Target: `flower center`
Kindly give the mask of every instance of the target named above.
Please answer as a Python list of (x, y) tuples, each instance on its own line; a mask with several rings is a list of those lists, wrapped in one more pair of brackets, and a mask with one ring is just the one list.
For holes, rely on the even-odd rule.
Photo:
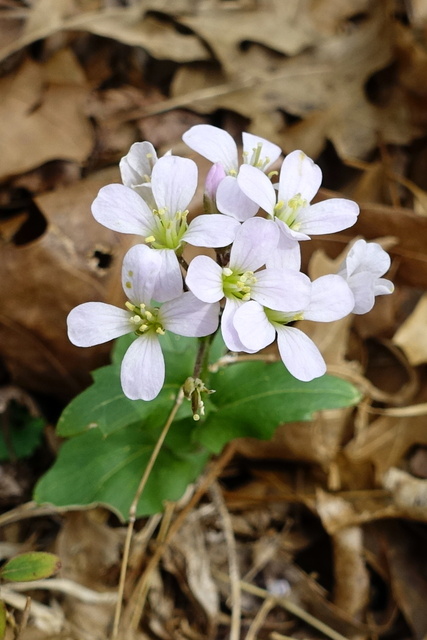
[(228, 267), (222, 268), (222, 278), (224, 295), (229, 298), (235, 298), (244, 301), (250, 300), (251, 296), (251, 288), (257, 281), (257, 279), (252, 271), (240, 272), (242, 271), (234, 271)]
[(135, 305), (128, 301), (125, 303), (127, 308), (131, 313), (129, 320), (136, 335), (140, 336), (150, 331), (161, 335), (165, 335), (165, 330), (161, 322), (158, 317), (160, 309), (156, 307), (147, 308), (145, 304)]
[(188, 210), (176, 212), (172, 218), (168, 217), (166, 209), (153, 209), (153, 222), (152, 235), (145, 238), (147, 244), (150, 244), (152, 248), (159, 249), (171, 249), (176, 251), (182, 246), (182, 238), (189, 227), (187, 222)]
[(287, 313), (274, 310), (264, 307), (264, 311), (269, 321), (273, 324), (286, 325), (293, 322), (304, 319), (304, 315), (302, 311), (298, 312)]
[(308, 204), (307, 200), (303, 199), (300, 193), (298, 193), (286, 202), (282, 201), (283, 200), (278, 201), (274, 208), (274, 216), (277, 217), (282, 221), (290, 228), (297, 232), (301, 225), (298, 221), (298, 215), (301, 209), (307, 206)]
[(263, 172), (270, 163), (270, 158), (261, 156), (262, 148), (262, 144), (263, 143), (259, 142), (256, 147), (252, 149), (252, 154), (250, 155), (248, 151), (242, 153), (243, 159), (243, 164), (249, 164), (260, 169), (261, 169)]

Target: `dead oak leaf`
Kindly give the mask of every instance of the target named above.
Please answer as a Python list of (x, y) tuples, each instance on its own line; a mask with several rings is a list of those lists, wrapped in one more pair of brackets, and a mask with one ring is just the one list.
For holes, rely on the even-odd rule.
[(93, 141), (93, 130), (84, 112), (87, 89), (79, 84), (45, 84), (44, 67), (28, 59), (12, 74), (0, 79), (0, 93), (4, 98), (0, 105), (0, 135), (3, 152), (0, 157), (0, 179), (28, 171), (49, 161), (59, 159), (73, 161), (80, 164), (84, 162), (92, 149)]

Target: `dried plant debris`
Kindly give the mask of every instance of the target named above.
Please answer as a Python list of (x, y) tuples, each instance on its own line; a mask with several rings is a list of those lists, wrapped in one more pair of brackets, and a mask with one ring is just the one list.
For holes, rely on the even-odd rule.
[[(193, 157), (204, 176), (208, 165), (184, 145), (181, 135), (194, 124), (211, 123), (227, 130), (238, 140), (243, 129), (269, 139), (288, 153), (298, 147), (316, 160), (323, 170), (325, 187), (319, 199), (338, 192), (361, 203), (361, 215), (353, 229), (304, 244), (303, 265), (312, 278), (338, 268), (351, 241), (361, 237), (382, 243), (392, 257), (391, 278), (396, 284), (396, 294), (383, 298), (371, 313), (326, 324), (300, 323), (319, 346), (330, 372), (353, 382), (363, 395), (357, 407), (320, 412), (312, 421), (281, 425), (270, 442), (245, 437), (233, 442), (177, 505), (166, 504), (164, 513), (136, 522), (123, 594), (123, 609), (117, 638), (129, 640), (333, 638), (383, 638), (422, 640), (427, 636), (425, 555), (427, 528), (427, 314), (426, 307), (427, 271), (427, 4), (425, 0), (374, 2), (363, 0), (176, 0), (0, 0), (0, 243), (0, 404), (2, 456), (0, 467), (0, 559), (39, 549), (60, 554), (63, 569), (56, 577), (33, 584), (31, 608), (27, 606), (28, 585), (1, 586), (10, 614), (8, 640), (105, 640), (112, 637), (126, 528), (102, 506), (69, 512), (31, 503), (31, 488), (61, 447), (51, 425), (66, 402), (91, 382), (89, 372), (108, 361), (110, 344), (83, 351), (70, 345), (64, 322), (70, 308), (88, 300), (122, 303), (119, 256), (136, 241), (96, 224), (89, 209), (101, 186), (121, 180), (117, 165), (135, 140), (151, 140), (160, 156), (169, 150)], [(192, 203), (191, 217), (202, 211), (202, 193)], [(31, 434), (22, 450), (22, 429)]]

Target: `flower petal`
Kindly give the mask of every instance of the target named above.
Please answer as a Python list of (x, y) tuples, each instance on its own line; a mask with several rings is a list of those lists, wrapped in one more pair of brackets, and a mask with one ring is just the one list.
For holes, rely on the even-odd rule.
[(238, 163), (237, 146), (230, 134), (223, 130), (214, 126), (205, 124), (192, 126), (182, 137), (183, 141), (192, 149), (213, 163), (220, 162), (228, 174), (231, 171), (237, 171), (238, 167)]
[(266, 347), (274, 341), (276, 333), (275, 329), (269, 321), (262, 306), (257, 302), (253, 301), (249, 301), (238, 308), (235, 312), (233, 322), (239, 338), (244, 345), (251, 350), (258, 351)]
[(322, 174), (321, 170), (303, 151), (295, 150), (285, 157), (281, 168), (279, 181), (278, 198), (286, 203), (291, 199), (298, 194), (309, 203), (320, 188), (322, 178)]
[(320, 352), (312, 340), (300, 330), (294, 327), (285, 326), (276, 324), (275, 326), (278, 334), (278, 346), (281, 358), (290, 373), (296, 378), (302, 381), (308, 381), (321, 376), (326, 372), (326, 365)]
[(279, 311), (288, 312), (295, 312), (300, 311), (306, 308), (310, 302), (311, 284), (309, 278), (303, 274), (292, 270), (287, 271), (272, 269), (266, 269), (256, 273), (257, 283), (251, 287), (251, 297), (265, 307)]
[(88, 302), (80, 305), (71, 310), (67, 318), (68, 332), (68, 336), (70, 340), (74, 345), (82, 347), (88, 347), (104, 343), (133, 331), (130, 321), (130, 315), (128, 311), (102, 302)]
[(246, 162), (250, 162), (253, 152), (257, 150), (258, 145), (261, 144), (260, 163), (265, 164), (262, 168), (263, 171), (267, 171), (270, 166), (279, 158), (282, 152), (281, 148), (277, 145), (261, 137), (246, 132), (242, 133), (244, 159)]
[(267, 260), (266, 263), (267, 268), (288, 269), (299, 271), (301, 266), (301, 250), (299, 242), (282, 231), (282, 227), (285, 227), (284, 223), (276, 219), (275, 222), (278, 227), (280, 232), (278, 245), (275, 250)]
[(230, 259), (230, 268), (243, 271), (255, 271), (265, 264), (266, 260), (269, 258), (276, 247), (279, 239), (279, 230), (275, 223), (271, 220), (267, 220), (258, 217), (256, 218), (251, 218), (243, 223), (237, 233), (231, 250)]
[(310, 303), (304, 312), (304, 319), (325, 322), (335, 321), (344, 317), (353, 311), (355, 302), (353, 294), (346, 281), (340, 275), (326, 275), (316, 279), (312, 282)]
[(223, 291), (222, 270), (220, 266), (207, 256), (196, 256), (191, 262), (189, 266), (186, 278), (186, 284), (198, 299), (208, 303), (218, 302), (224, 295)]
[(137, 305), (141, 303), (149, 304), (152, 298), (155, 285), (163, 263), (162, 257), (156, 250), (152, 249), (145, 245), (139, 244), (131, 248), (126, 254), (123, 260), (122, 271), (122, 283), (123, 289), (131, 302)]
[(219, 322), (219, 312), (220, 308), (218, 302), (212, 304), (203, 302), (194, 296), (193, 292), (185, 292), (179, 297), (164, 304), (161, 308), (160, 319), (165, 329), (182, 336), (193, 337), (201, 337), (209, 335), (217, 330)]
[(159, 302), (164, 302), (175, 298), (182, 294), (183, 290), (183, 279), (180, 266), (176, 255), (174, 251), (170, 249), (159, 249), (154, 251), (162, 257), (162, 264), (158, 274), (152, 294), (152, 297)]
[(375, 277), (368, 272), (363, 272), (359, 273), (356, 273), (346, 280), (353, 294), (355, 303), (354, 304), (353, 313), (358, 314), (364, 314), (370, 311), (373, 307), (375, 303)]
[(337, 232), (352, 226), (356, 222), (359, 212), (359, 206), (354, 202), (350, 200), (338, 198), (332, 198), (312, 205), (301, 210), (298, 214), (297, 219), (300, 224), (299, 231), (311, 235), (317, 235)]
[(123, 391), (126, 396), (133, 400), (141, 399), (147, 401), (154, 399), (160, 392), (164, 383), (165, 371), (164, 359), (157, 336), (153, 334), (147, 333), (137, 338), (129, 347), (123, 359), (121, 367), (121, 382)]
[(147, 141), (142, 142), (137, 142), (132, 145), (127, 155), (122, 158), (119, 165), (123, 184), (130, 187), (142, 184), (150, 181), (153, 166), (157, 160), (157, 154), (153, 145)]
[(226, 247), (234, 241), (237, 231), (240, 227), (239, 222), (233, 218), (219, 214), (207, 214), (198, 216), (193, 219), (183, 237), (184, 241), (195, 246), (212, 247)]
[(148, 236), (152, 233), (153, 219), (153, 214), (142, 198), (134, 191), (130, 188), (126, 186), (118, 184), (106, 185), (101, 189), (92, 204), (91, 210), (94, 217), (98, 222), (108, 228), (118, 232)]
[(277, 194), (270, 180), (261, 170), (246, 164), (241, 166), (238, 174), (237, 181), (240, 188), (250, 200), (254, 202), (265, 211), (273, 216), (277, 198)]
[(153, 195), (159, 209), (164, 210), (167, 217), (173, 218), (178, 211), (185, 211), (194, 195), (197, 187), (198, 175), (197, 165), (191, 159), (174, 156), (163, 156), (156, 163), (153, 169), (151, 182)]
[(239, 338), (237, 331), (234, 325), (234, 317), (236, 312), (239, 307), (248, 303), (233, 299), (227, 299), (223, 312), (221, 320), (221, 330), (224, 341), (227, 347), (231, 351), (238, 352), (243, 351), (248, 353), (252, 353), (257, 350), (252, 350), (245, 347)]
[(384, 249), (378, 244), (374, 242), (368, 243), (362, 239), (358, 239), (352, 246), (349, 251), (345, 260), (345, 264), (348, 276), (352, 275), (356, 272), (367, 271), (376, 276), (381, 276), (389, 270), (391, 261), (390, 257)]
[(246, 196), (241, 189), (235, 177), (228, 176), (219, 184), (216, 195), (216, 203), (219, 211), (240, 221), (244, 221), (252, 217), (257, 213), (259, 206)]

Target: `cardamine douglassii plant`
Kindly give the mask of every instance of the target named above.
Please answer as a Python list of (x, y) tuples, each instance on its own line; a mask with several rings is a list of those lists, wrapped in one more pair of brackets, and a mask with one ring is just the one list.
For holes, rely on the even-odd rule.
[[(362, 314), (372, 310), (376, 296), (393, 293), (393, 283), (382, 277), (390, 267), (390, 258), (379, 244), (360, 239), (353, 243), (337, 272), (312, 280), (301, 271), (300, 245), (314, 236), (334, 233), (353, 226), (360, 209), (351, 199), (334, 198), (311, 204), (323, 180), (321, 170), (303, 151), (295, 150), (284, 158), (279, 172), (270, 170), (282, 154), (279, 146), (252, 134), (244, 133), (242, 158), (233, 139), (227, 132), (210, 125), (195, 125), (182, 136), (188, 146), (213, 163), (204, 185), (204, 213), (188, 221), (189, 208), (198, 186), (198, 170), (195, 161), (169, 153), (159, 158), (150, 142), (135, 143), (120, 163), (122, 183), (104, 186), (92, 204), (92, 214), (98, 222), (114, 231), (141, 236), (141, 243), (132, 247), (123, 258), (122, 285), (127, 300), (122, 309), (102, 302), (86, 302), (73, 309), (68, 316), (68, 335), (73, 344), (85, 348), (130, 334), (134, 339), (125, 346), (120, 368), (121, 399), (158, 407), (168, 376), (168, 360), (162, 352), (167, 334), (196, 339), (194, 369), (179, 382), (191, 404), (191, 413), (185, 417), (189, 438), (215, 452), (229, 439), (242, 435), (269, 437), (278, 424), (294, 419), (307, 419), (316, 409), (353, 404), (359, 397), (354, 390), (331, 402), (326, 400), (330, 391), (315, 380), (327, 379), (325, 362), (317, 346), (295, 323), (301, 319), (331, 323), (353, 313)], [(255, 354), (276, 341), (282, 363), (246, 362), (246, 369), (224, 381), (209, 372), (209, 349), (218, 333), (225, 349), (235, 354)], [(299, 390), (316, 390), (318, 401), (304, 414), (305, 395), (295, 396), (296, 384)], [(185, 245), (214, 250), (210, 255), (195, 255), (188, 265), (183, 255)], [(55, 502), (42, 479), (38, 498)], [(261, 417), (270, 429), (259, 433), (254, 421)], [(206, 416), (194, 432), (187, 423), (203, 417), (206, 403)], [(104, 414), (104, 435), (116, 433)], [(154, 414), (141, 407), (142, 416), (150, 415), (149, 428)], [(293, 403), (298, 409), (288, 415), (286, 407)], [(98, 425), (100, 418), (91, 414), (91, 425)], [(277, 402), (271, 405), (268, 391), (275, 396)], [(72, 428), (62, 435), (73, 435)], [(228, 368), (245, 366), (241, 362)], [(235, 431), (240, 416), (243, 422)], [(145, 512), (156, 510), (152, 504)], [(262, 414), (256, 412), (261, 402)]]

